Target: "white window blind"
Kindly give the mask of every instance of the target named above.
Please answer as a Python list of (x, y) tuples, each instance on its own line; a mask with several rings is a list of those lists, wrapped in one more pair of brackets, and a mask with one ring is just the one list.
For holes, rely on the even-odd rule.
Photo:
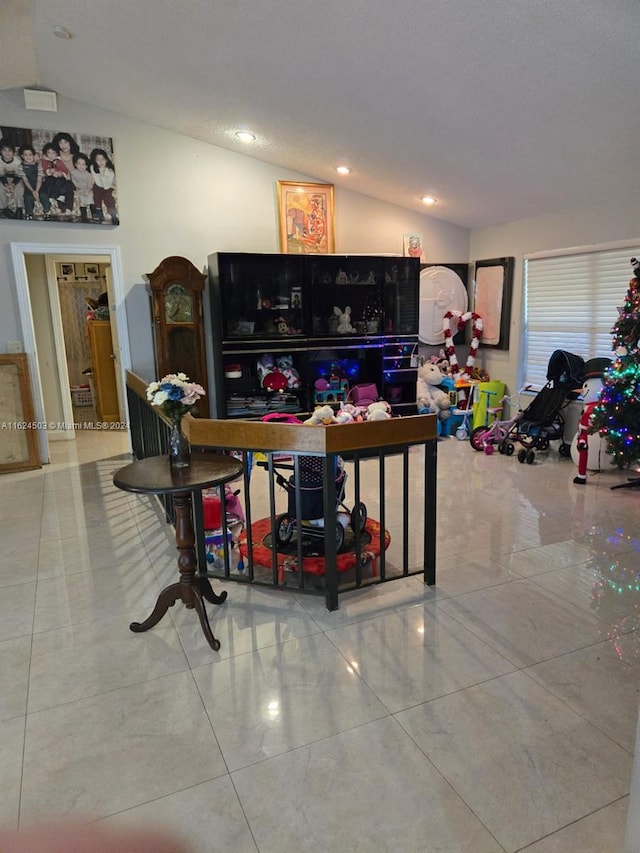
[(618, 317), (617, 306), (622, 306), (633, 272), (629, 261), (635, 251), (630, 248), (607, 250), (525, 260), (525, 316), (524, 383), (540, 388), (545, 385), (548, 363), (554, 350), (561, 349), (581, 356), (586, 360), (593, 357), (611, 357), (612, 345), (611, 330)]

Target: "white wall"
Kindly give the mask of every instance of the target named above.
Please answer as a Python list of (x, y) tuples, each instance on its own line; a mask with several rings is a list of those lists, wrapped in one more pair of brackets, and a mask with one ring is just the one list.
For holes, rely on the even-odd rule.
[[(523, 271), (523, 257), (534, 252), (628, 241), (632, 247), (630, 257), (640, 254), (640, 193), (636, 192), (615, 201), (552, 213), (546, 215), (475, 230), (471, 233), (470, 256), (474, 261), (512, 255), (516, 258), (511, 323), (510, 350), (506, 352), (481, 348), (481, 354), (478, 360), (489, 372), (493, 378), (505, 380), (511, 394), (521, 385), (522, 377), (518, 371), (518, 357), (523, 344), (522, 334), (524, 315), (522, 295)], [(628, 284), (628, 279), (620, 281), (620, 297), (624, 297)], [(567, 327), (571, 326), (572, 318), (567, 316)], [(629, 279), (633, 272), (629, 266)]]
[[(150, 379), (154, 378), (153, 355), (149, 303), (142, 275), (153, 270), (164, 257), (175, 254), (189, 258), (199, 268), (204, 268), (208, 254), (217, 251), (278, 252), (276, 180), (318, 180), (313, 176), (302, 175), (59, 96), (57, 113), (24, 110), (22, 89), (0, 92), (0, 119), (2, 125), (93, 133), (112, 136), (114, 143), (121, 225), (116, 227), (0, 220), (0, 281), (9, 283), (0, 290), (0, 352), (5, 350), (7, 341), (21, 338), (17, 300), (8, 244), (14, 242), (120, 246), (125, 286), (125, 297), (133, 369)], [(402, 253), (403, 232), (422, 232), (429, 262), (467, 262), (469, 251), (469, 232), (465, 229), (336, 187), (336, 252), (341, 253)]]

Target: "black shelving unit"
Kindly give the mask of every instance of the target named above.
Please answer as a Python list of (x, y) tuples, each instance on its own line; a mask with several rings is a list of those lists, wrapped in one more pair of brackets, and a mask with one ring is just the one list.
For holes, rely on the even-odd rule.
[[(416, 414), (415, 396), (418, 336), (419, 261), (406, 257), (330, 255), (323, 256), (241, 253), (215, 253), (208, 258), (212, 331), (214, 346), (214, 418), (259, 417), (271, 412), (298, 413), (311, 411), (318, 402), (338, 403), (344, 396), (344, 381), (350, 386), (373, 381), (396, 414)], [(268, 392), (260, 385), (257, 366), (259, 358), (266, 353), (290, 356), (300, 379), (300, 387)], [(348, 311), (351, 330), (338, 332), (338, 314)], [(322, 378), (331, 385), (324, 394), (315, 387)]]

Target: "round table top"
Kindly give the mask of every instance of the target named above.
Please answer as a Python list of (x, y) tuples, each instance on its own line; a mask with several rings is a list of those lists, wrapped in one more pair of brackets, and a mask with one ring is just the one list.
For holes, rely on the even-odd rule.
[(197, 491), (228, 482), (243, 472), (243, 463), (237, 459), (217, 454), (203, 454), (197, 453), (191, 455), (191, 463), (189, 467), (178, 469), (170, 468), (168, 455), (150, 457), (136, 461), (117, 471), (113, 478), (114, 485), (126, 491), (139, 493), (166, 494)]

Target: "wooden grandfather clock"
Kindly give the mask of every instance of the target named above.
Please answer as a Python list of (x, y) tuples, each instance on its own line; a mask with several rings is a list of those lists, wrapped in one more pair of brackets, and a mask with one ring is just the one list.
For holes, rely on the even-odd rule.
[(161, 261), (153, 272), (144, 276), (150, 294), (153, 323), (156, 368), (158, 380), (167, 374), (183, 372), (193, 381), (199, 383), (208, 392), (203, 315), (203, 293), (207, 274), (201, 273), (188, 259), (178, 256), (170, 256)]

